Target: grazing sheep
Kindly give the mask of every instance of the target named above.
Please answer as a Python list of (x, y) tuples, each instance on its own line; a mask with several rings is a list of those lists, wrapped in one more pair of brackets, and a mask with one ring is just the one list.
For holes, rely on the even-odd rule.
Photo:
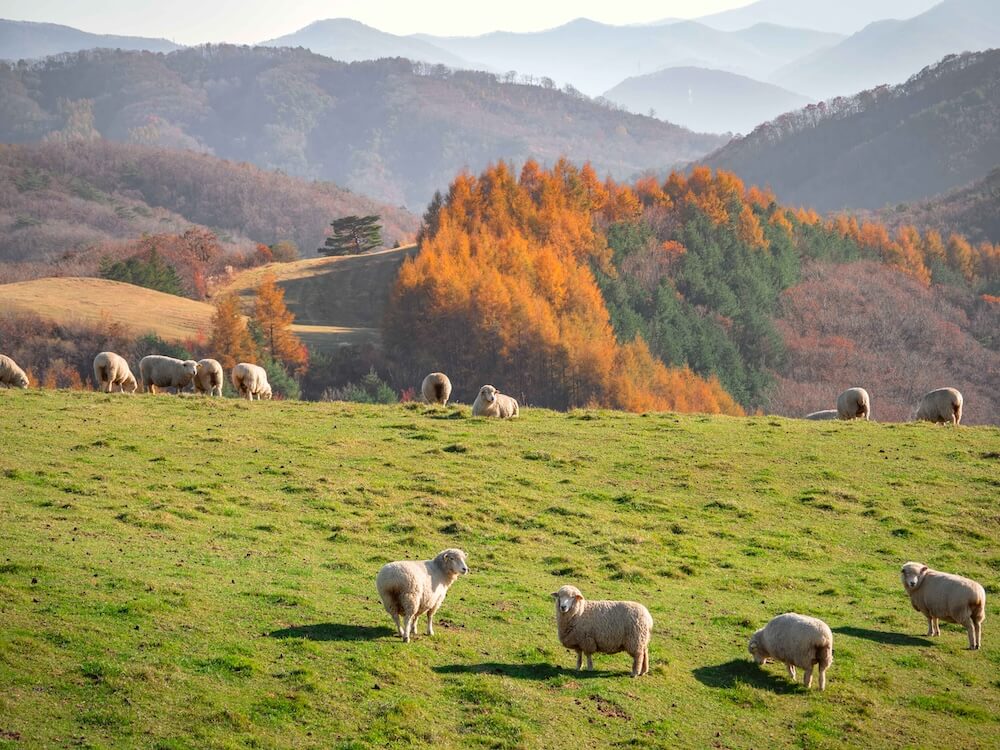
[(833, 420), (839, 418), (839, 412), (835, 409), (828, 410), (825, 410), (813, 412), (805, 416), (805, 419), (810, 420)]
[(117, 384), (121, 393), (127, 392), (134, 393), (137, 389), (137, 383), (126, 360), (115, 352), (105, 351), (99, 353), (95, 358), (93, 364), (96, 385), (101, 392), (110, 393)]
[(977, 582), (967, 578), (930, 569), (927, 565), (916, 562), (908, 562), (901, 568), (901, 578), (914, 609), (924, 614), (928, 622), (928, 636), (940, 635), (939, 620), (964, 625), (967, 631), (970, 650), (981, 649), (982, 624), (985, 618), (985, 589)]
[(653, 628), (653, 620), (647, 608), (640, 603), (628, 601), (587, 601), (576, 587), (567, 585), (552, 594), (556, 604), (556, 617), (559, 641), (563, 646), (577, 652), (577, 670), (581, 670), (583, 655), (587, 657), (587, 670), (593, 670), (592, 653), (614, 654), (624, 651), (633, 657), (633, 665), (631, 674), (633, 678), (646, 674), (649, 670), (648, 648)]
[(432, 618), (443, 603), (448, 589), (460, 575), (468, 574), (465, 552), (459, 549), (445, 549), (432, 560), (418, 561), (399, 561), (386, 564), (379, 571), (376, 578), (376, 585), (379, 596), (386, 610), (392, 617), (398, 633), (407, 643), (416, 632), (417, 621), (420, 615), (427, 613), (427, 636), (433, 636)]
[(472, 408), (472, 416), (478, 416), (502, 418), (511, 418), (519, 415), (519, 403), (512, 397), (502, 394), (493, 385), (483, 385), (479, 391)]
[(252, 401), (256, 395), (258, 401), (263, 397), (268, 399), (272, 398), (271, 388), (268, 382), (266, 370), (258, 365), (247, 363), (238, 363), (231, 372), (231, 381), (240, 396)]
[(819, 619), (794, 613), (785, 613), (775, 617), (763, 628), (756, 631), (749, 641), (748, 648), (755, 662), (760, 665), (772, 660), (784, 662), (791, 680), (796, 680), (796, 666), (805, 670), (803, 683), (807, 688), (811, 686), (813, 666), (818, 666), (820, 691), (826, 688), (826, 671), (833, 662), (833, 635), (828, 625)]
[(961, 422), (963, 408), (963, 395), (955, 388), (940, 388), (926, 394), (921, 400), (915, 419), (919, 421), (928, 421), (936, 423), (950, 423), (957, 427)]
[(191, 383), (197, 372), (197, 363), (193, 360), (183, 360), (161, 355), (150, 355), (141, 359), (139, 369), (144, 391), (156, 393), (158, 389), (175, 388), (177, 395)]
[(29, 384), (28, 378), (24, 371), (19, 367), (13, 359), (8, 356), (0, 354), (0, 384), (9, 387), (27, 388)]
[(195, 391), (198, 393), (206, 393), (213, 396), (222, 396), (222, 392), (224, 379), (224, 374), (222, 366), (217, 360), (208, 358), (197, 361), (197, 373), (193, 381)]
[(840, 394), (837, 400), (837, 409), (839, 418), (843, 420), (863, 419), (867, 421), (870, 417), (870, 397), (866, 390), (858, 387), (854, 387), (847, 390)]
[(423, 397), (427, 403), (434, 404), (447, 405), (452, 390), (452, 386), (450, 380), (444, 373), (438, 372), (434, 372), (427, 375), (422, 383), (421, 389)]

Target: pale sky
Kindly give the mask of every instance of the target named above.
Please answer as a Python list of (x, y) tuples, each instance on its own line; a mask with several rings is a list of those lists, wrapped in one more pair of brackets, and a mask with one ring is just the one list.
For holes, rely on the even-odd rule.
[(232, 0), (0, 0), (0, 18), (58, 23), (91, 32), (167, 38), (181, 45), (214, 42), (253, 43), (284, 35), (322, 18), (349, 17), (396, 35), (421, 32), (439, 35), (474, 35), (496, 30), (531, 31), (546, 29), (582, 16), (606, 23), (623, 24), (647, 22), (669, 17), (690, 18), (749, 4), (751, 0), (422, 0)]

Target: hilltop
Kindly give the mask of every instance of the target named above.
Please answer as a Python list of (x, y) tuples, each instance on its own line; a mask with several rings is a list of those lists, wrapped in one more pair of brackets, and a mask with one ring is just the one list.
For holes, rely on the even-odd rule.
[[(896, 748), (933, 745), (943, 734), (960, 747), (988, 748), (1000, 739), (996, 718), (998, 642), (989, 627), (998, 620), (996, 487), (1000, 486), (996, 429), (620, 413), (527, 411), (510, 424), (469, 419), (467, 409), (260, 402), (198, 398), (2, 391), (0, 487), (9, 511), (0, 531), (0, 684), (0, 742), (9, 747), (60, 744), (210, 748), (252, 743), (277, 748), (469, 747), (554, 747), (563, 743), (568, 722), (579, 746), (843, 747)], [(556, 638), (550, 592), (571, 581), (591, 597), (638, 599), (648, 604), (655, 621), (649, 677), (630, 680), (628, 656), (595, 656), (595, 673), (579, 674)], [(472, 574), (456, 582), (436, 620), (436, 635), (405, 646), (394, 637), (374, 592), (374, 573), (388, 559), (425, 558), (450, 545), (467, 550)], [(947, 623), (933, 640), (898, 584), (899, 565), (910, 558), (980, 579), (989, 589), (984, 650), (970, 654), (962, 629)], [(780, 666), (754, 667), (745, 649), (750, 634), (776, 613), (794, 609), (825, 618), (835, 632), (835, 659), (825, 694), (791, 685)]]
[(169, 52), (182, 47), (165, 39), (90, 33), (66, 25), (0, 19), (0, 59), (12, 61), (38, 59), (53, 55), (95, 48), (105, 48), (129, 50), (144, 50), (156, 52)]

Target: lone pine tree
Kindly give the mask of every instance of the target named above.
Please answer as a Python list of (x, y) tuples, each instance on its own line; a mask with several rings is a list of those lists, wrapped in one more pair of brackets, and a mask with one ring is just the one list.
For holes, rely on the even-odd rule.
[(325, 255), (337, 255), (358, 254), (378, 247), (382, 244), (381, 235), (380, 217), (376, 215), (357, 216), (351, 215), (332, 221), (333, 234), (326, 239), (324, 246), (318, 249), (319, 253)]

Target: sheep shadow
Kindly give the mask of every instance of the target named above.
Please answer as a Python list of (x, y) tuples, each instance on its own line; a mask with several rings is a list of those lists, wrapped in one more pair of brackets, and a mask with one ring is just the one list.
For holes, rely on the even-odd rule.
[(874, 630), (849, 626), (842, 626), (831, 629), (835, 633), (868, 640), (886, 645), (903, 646), (932, 646), (933, 642), (926, 638), (893, 632)]
[(789, 680), (781, 663), (776, 666), (782, 670), (780, 674), (771, 672), (748, 659), (734, 659), (722, 664), (695, 668), (692, 673), (697, 680), (708, 687), (720, 689), (730, 689), (739, 684), (743, 684), (777, 693), (791, 693), (800, 689), (800, 685)]
[(543, 681), (562, 676), (570, 676), (580, 679), (588, 679), (618, 677), (629, 673), (604, 670), (579, 671), (542, 662), (521, 664), (513, 663), (484, 662), (475, 664), (451, 664), (432, 667), (432, 671), (441, 674), (487, 674), (504, 676), (519, 679)]
[(389, 627), (381, 626), (370, 626), (339, 623), (321, 623), (312, 625), (293, 626), (268, 633), (268, 637), (280, 639), (299, 638), (316, 641), (355, 641), (372, 640), (385, 637), (397, 637), (396, 632)]

